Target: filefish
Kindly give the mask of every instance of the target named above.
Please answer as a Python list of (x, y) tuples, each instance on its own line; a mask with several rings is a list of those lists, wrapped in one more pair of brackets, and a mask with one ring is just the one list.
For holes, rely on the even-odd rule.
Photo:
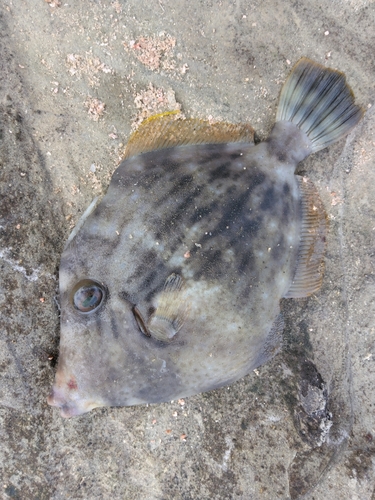
[(281, 91), (275, 124), (267, 140), (255, 145), (253, 129), (249, 125), (215, 124), (194, 119), (182, 120), (172, 114), (155, 116), (142, 124), (129, 140), (124, 159), (113, 175), (107, 192), (101, 201), (92, 203), (70, 236), (62, 253), (59, 275), (61, 322), (59, 357), (55, 381), (47, 403), (59, 408), (63, 417), (76, 416), (102, 406), (124, 406), (169, 401), (229, 385), (269, 360), (281, 349), (283, 320), (280, 310), (280, 299), (306, 297), (318, 291), (322, 283), (327, 216), (316, 189), (309, 179), (295, 174), (298, 163), (309, 155), (326, 147), (345, 136), (361, 119), (363, 111), (356, 103), (343, 74), (304, 58), (295, 65)]

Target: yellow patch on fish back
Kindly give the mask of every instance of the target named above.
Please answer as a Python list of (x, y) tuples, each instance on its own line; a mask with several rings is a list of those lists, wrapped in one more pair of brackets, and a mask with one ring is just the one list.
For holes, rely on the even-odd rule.
[(182, 119), (182, 114), (178, 111), (172, 111), (159, 114), (153, 116), (143, 122), (138, 129), (130, 138), (125, 151), (124, 159), (143, 153), (157, 149), (161, 149), (190, 144), (210, 144), (235, 142), (254, 143), (254, 129), (248, 124), (235, 124), (224, 122), (213, 123), (207, 120), (193, 119)]

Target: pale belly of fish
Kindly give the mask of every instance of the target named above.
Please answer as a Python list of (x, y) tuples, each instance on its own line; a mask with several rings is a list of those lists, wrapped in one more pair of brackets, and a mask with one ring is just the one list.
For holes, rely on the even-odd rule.
[[(60, 408), (63, 416), (78, 415), (98, 406), (118, 406), (167, 401), (209, 390), (232, 383), (272, 357), (280, 349), (283, 322), (279, 307), (281, 297), (305, 297), (319, 289), (322, 278), (322, 262), (326, 229), (325, 211), (314, 186), (308, 179), (295, 175), (296, 165), (308, 155), (343, 136), (360, 120), (362, 112), (354, 103), (342, 75), (303, 59), (286, 84), (289, 95), (296, 71), (312, 72), (309, 80), (335, 75), (342, 87), (333, 96), (343, 95), (346, 111), (337, 116), (337, 105), (327, 114), (322, 108), (316, 137), (286, 113), (302, 92), (296, 83), (297, 96), (281, 96), (279, 118), (268, 140), (256, 146), (236, 130), (217, 138), (207, 125), (203, 126), (206, 144), (192, 144), (198, 121), (179, 122), (165, 116), (145, 125), (136, 145), (115, 172), (107, 193), (70, 238), (63, 252), (60, 268), (61, 333), (59, 365), (49, 403)], [(309, 100), (296, 109), (306, 107), (302, 119), (310, 128), (318, 120), (306, 117)], [(325, 112), (330, 124), (323, 125)], [(329, 109), (325, 95), (324, 109)]]

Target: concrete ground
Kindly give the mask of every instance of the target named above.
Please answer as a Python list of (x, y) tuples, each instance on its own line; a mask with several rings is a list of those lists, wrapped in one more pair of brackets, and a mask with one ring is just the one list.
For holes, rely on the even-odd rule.
[[(373, 0), (298, 0), (294, 2), (227, 0), (72, 1), (56, 0), (3, 0), (0, 9), (0, 183), (0, 311), (1, 499), (124, 499), (128, 500), (259, 499), (375, 499), (375, 207), (375, 124), (374, 87), (375, 5)], [(166, 404), (95, 410), (81, 417), (65, 420), (45, 402), (53, 381), (59, 341), (59, 318), (54, 299), (58, 282), (59, 257), (68, 234), (92, 199), (105, 191), (132, 129), (152, 112), (180, 107), (186, 116), (252, 123), (262, 140), (272, 128), (280, 89), (292, 65), (303, 55), (344, 72), (366, 114), (359, 126), (344, 140), (308, 158), (299, 169), (316, 183), (330, 219), (325, 277), (321, 291), (308, 300), (282, 302), (286, 322), (283, 351), (268, 364), (228, 388)]]

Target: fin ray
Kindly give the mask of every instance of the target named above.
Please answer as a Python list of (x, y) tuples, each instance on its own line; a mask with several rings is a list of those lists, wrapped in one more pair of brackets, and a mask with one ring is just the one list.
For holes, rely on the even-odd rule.
[(354, 95), (346, 82), (345, 75), (338, 71), (325, 67), (306, 58), (302, 58), (294, 67), (282, 89), (276, 119), (278, 121), (288, 121), (293, 123), (306, 133), (312, 144), (312, 152), (318, 151), (337, 141), (347, 134), (360, 120), (363, 115), (363, 109), (354, 104)]
[(148, 320), (147, 327), (150, 334), (153, 338), (162, 342), (170, 342), (182, 327), (186, 318), (188, 309), (187, 304), (182, 300), (183, 280), (178, 274), (173, 273), (166, 280), (163, 290), (158, 297), (158, 307)]
[(301, 238), (296, 271), (290, 288), (284, 298), (301, 298), (309, 296), (320, 289), (323, 276), (324, 265), (323, 258), (325, 247), (325, 238), (327, 230), (327, 216), (323, 204), (313, 183), (308, 179), (300, 176), (296, 176), (300, 188), (302, 203), (302, 219)]
[(132, 134), (126, 147), (124, 159), (143, 153), (158, 149), (190, 144), (205, 144), (239, 142), (254, 143), (254, 129), (248, 124), (234, 124), (226, 122), (222, 122), (210, 123), (209, 121), (197, 119), (182, 119), (180, 112), (168, 112), (153, 116), (143, 122), (140, 126), (137, 131)]
[(280, 312), (274, 321), (270, 331), (265, 342), (264, 352), (267, 357), (267, 361), (273, 358), (281, 349), (283, 340), (282, 335), (285, 325), (283, 314)]

